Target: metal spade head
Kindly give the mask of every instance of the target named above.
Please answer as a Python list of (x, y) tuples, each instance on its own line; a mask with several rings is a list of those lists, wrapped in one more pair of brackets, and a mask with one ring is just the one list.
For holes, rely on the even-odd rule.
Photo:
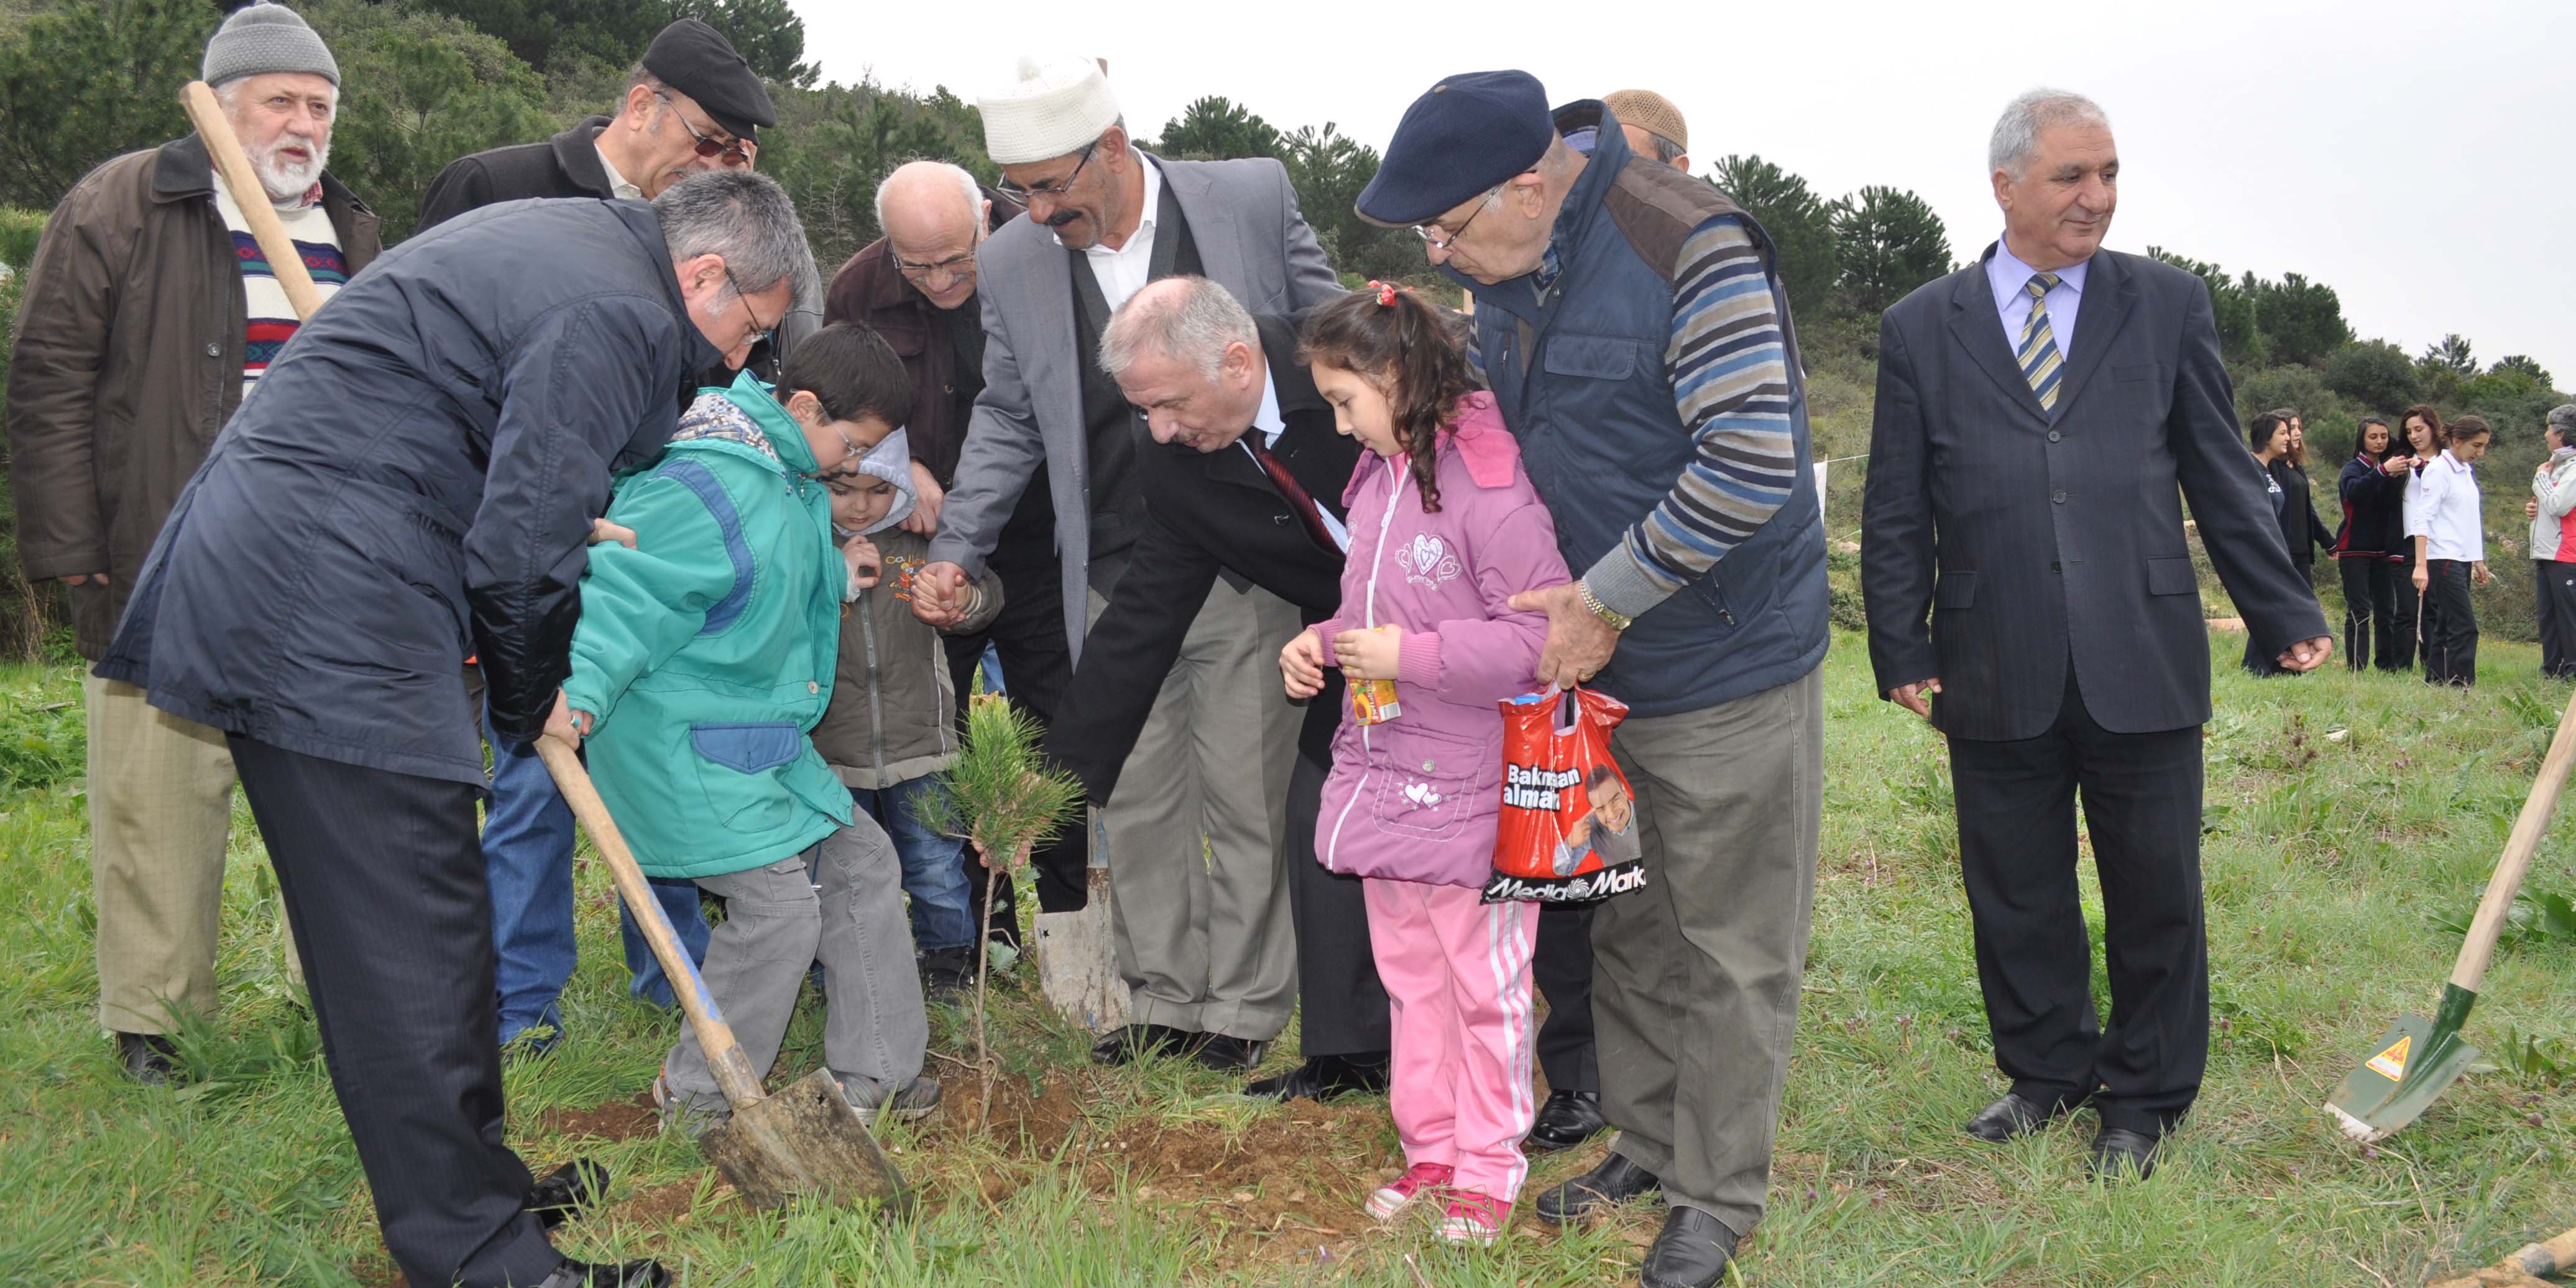
[(907, 1211), (913, 1196), (904, 1179), (870, 1134), (859, 1112), (845, 1098), (828, 1069), (822, 1068), (760, 1100), (737, 1106), (728, 1120), (699, 1136), (700, 1150), (755, 1207), (775, 1207), (800, 1197), (842, 1205), (873, 1199), (887, 1212)]
[(2372, 1055), (2347, 1076), (2327, 1104), (2342, 1131), (2357, 1142), (2378, 1142), (2414, 1120), (2476, 1059), (2477, 1051), (2460, 1037), (2459, 1020), (2465, 1018), (2466, 1006), (2453, 1007), (2448, 996), (2440, 1018), (2432, 1022), (2415, 1015), (2402, 1016), (2374, 1045)]

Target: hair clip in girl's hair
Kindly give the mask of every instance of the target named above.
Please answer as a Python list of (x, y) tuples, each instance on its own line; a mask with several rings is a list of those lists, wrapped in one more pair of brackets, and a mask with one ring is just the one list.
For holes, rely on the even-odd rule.
[(1374, 280), (1368, 284), (1377, 291), (1377, 303), (1382, 307), (1391, 307), (1395, 304), (1397, 287), (1392, 284)]

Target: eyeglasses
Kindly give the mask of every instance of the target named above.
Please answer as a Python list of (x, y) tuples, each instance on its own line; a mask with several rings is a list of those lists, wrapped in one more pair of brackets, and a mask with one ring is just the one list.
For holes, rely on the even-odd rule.
[(975, 270), (975, 252), (971, 250), (932, 263), (914, 263), (895, 257), (895, 263), (900, 274), (908, 279), (919, 281), (944, 273), (953, 280), (971, 276)]
[(996, 190), (1024, 204), (1032, 197), (1043, 196), (1053, 199), (1063, 197), (1097, 150), (1100, 140), (1096, 139), (1083, 149), (1076, 166), (1063, 179), (1030, 186), (1023, 186), (1006, 179), (996, 182)]
[(1465, 231), (1502, 190), (1504, 185), (1498, 185), (1479, 198), (1476, 206), (1455, 230), (1438, 235), (1442, 230), (1437, 222), (1413, 225), (1412, 230), (1432, 250), (1447, 251), (1462, 237)]
[(667, 92), (656, 90), (656, 95), (672, 108), (672, 114), (695, 141), (695, 153), (702, 158), (717, 159), (726, 167), (749, 167), (753, 162), (753, 155), (740, 140), (720, 140), (701, 133), (687, 119)]
[(762, 324), (750, 304), (748, 296), (728, 265), (724, 270), (727, 282), (741, 303), (747, 319), (751, 322), (754, 329), (742, 341), (746, 345), (770, 338), (774, 333), (776, 324)]

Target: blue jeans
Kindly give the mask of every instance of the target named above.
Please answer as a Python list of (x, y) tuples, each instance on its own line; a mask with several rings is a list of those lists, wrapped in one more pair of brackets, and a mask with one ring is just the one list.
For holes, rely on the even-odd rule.
[(984, 693), (999, 695), (1005, 692), (1005, 680), (997, 644), (987, 641), (979, 662), (982, 673)]
[(964, 841), (939, 834), (922, 824), (916, 813), (918, 800), (937, 788), (936, 776), (925, 775), (881, 790), (851, 789), (855, 804), (879, 822), (891, 838), (901, 869), (901, 886), (910, 899), (910, 925), (918, 952), (966, 948), (974, 942), (975, 910), (982, 893), (968, 881)]
[[(491, 732), (487, 709), (486, 732), (493, 749), (492, 784), (481, 841), (492, 908), (500, 1042), (505, 1045), (529, 1026), (563, 1028), (557, 999), (577, 964), (573, 889), (574, 819), (538, 755), (529, 747), (507, 743)], [(703, 961), (709, 934), (694, 882), (653, 880), (654, 891), (693, 960)], [(621, 928), (633, 994), (666, 1008), (675, 1004), (670, 985), (621, 902)]]

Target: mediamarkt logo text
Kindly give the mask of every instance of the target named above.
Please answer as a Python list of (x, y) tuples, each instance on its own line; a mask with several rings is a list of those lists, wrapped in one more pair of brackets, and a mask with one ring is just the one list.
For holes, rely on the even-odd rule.
[(1496, 873), (1482, 890), (1480, 902), (1526, 901), (1567, 903), (1584, 902), (1641, 889), (1648, 881), (1641, 862), (1632, 863), (1569, 879), (1532, 879)]

